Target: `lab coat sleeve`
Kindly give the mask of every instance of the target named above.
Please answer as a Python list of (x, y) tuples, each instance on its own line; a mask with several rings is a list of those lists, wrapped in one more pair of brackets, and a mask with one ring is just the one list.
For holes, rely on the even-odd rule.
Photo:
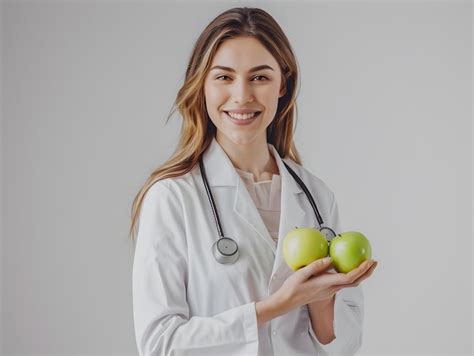
[(140, 355), (161, 355), (234, 354), (258, 354), (258, 334), (255, 301), (232, 308), (210, 317), (190, 316), (186, 293), (187, 269), (187, 246), (185, 233), (183, 208), (176, 194), (173, 193), (173, 186), (168, 186), (160, 180), (148, 190), (143, 201), (139, 219), (139, 225), (135, 247), (132, 277), (134, 326), (137, 347)]
[[(332, 355), (339, 356), (354, 355), (360, 348), (362, 344), (363, 319), (364, 315), (364, 298), (362, 285), (355, 287), (344, 288), (336, 293), (334, 308), (334, 316), (333, 325), (336, 338), (331, 342), (325, 345), (319, 342), (315, 334), (310, 321), (308, 326), (311, 337), (315, 346), (317, 355), (326, 356)], [(332, 192), (332, 202), (329, 215), (330, 222), (328, 226), (332, 226), (336, 229), (336, 233), (342, 233), (338, 205)]]

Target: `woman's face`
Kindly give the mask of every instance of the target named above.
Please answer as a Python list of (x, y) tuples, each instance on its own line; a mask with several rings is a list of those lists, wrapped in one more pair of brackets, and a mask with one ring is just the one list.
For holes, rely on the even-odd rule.
[[(207, 111), (211, 120), (217, 128), (217, 136), (225, 135), (227, 139), (237, 144), (247, 144), (257, 140), (262, 140), (266, 143), (266, 129), (271, 123), (275, 116), (279, 97), (284, 96), (284, 90), (280, 91), (282, 76), (280, 68), (276, 60), (258, 40), (252, 37), (240, 37), (226, 40), (218, 49), (212, 61), (209, 72), (206, 77), (204, 87)], [(233, 119), (225, 112), (248, 109), (252, 112), (260, 111), (261, 113), (249, 120), (238, 121), (247, 117), (245, 115)], [(255, 70), (253, 68), (261, 66), (266, 67)]]

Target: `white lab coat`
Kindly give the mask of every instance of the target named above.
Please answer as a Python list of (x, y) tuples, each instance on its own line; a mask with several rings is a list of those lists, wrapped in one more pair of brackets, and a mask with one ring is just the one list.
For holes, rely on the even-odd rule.
[[(219, 236), (198, 165), (183, 176), (161, 180), (153, 185), (145, 196), (140, 216), (133, 266), (133, 311), (136, 341), (140, 355), (338, 355), (353, 355), (361, 347), (364, 310), (362, 286), (341, 289), (336, 295), (334, 324), (336, 339), (326, 345), (320, 343), (313, 332), (307, 305), (296, 308), (258, 327), (256, 318), (255, 303), (274, 293), (293, 272), (284, 262), (282, 254), (282, 240), (286, 233), (295, 227), (319, 226), (307, 197), (287, 170), (273, 145), (268, 144), (277, 162), (282, 182), (281, 214), (278, 243), (276, 247), (245, 185), (223, 149), (214, 138), (203, 158), (207, 176), (221, 222), (224, 235), (232, 238), (238, 243), (240, 258), (232, 265), (221, 265), (214, 259), (211, 248)], [(317, 204), (326, 226), (332, 227), (337, 233), (342, 232), (334, 194), (323, 181), (290, 159), (284, 159), (306, 184)]]

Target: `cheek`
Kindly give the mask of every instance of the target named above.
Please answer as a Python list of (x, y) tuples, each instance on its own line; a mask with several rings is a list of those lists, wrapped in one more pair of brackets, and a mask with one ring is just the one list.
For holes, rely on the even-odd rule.
[(274, 83), (270, 85), (263, 87), (259, 94), (260, 94), (260, 98), (264, 99), (266, 101), (265, 102), (274, 104), (274, 103), (278, 102), (280, 89), (278, 85)]
[(278, 93), (278, 88), (267, 88), (269, 89), (261, 93), (261, 95), (259, 99), (263, 102), (264, 102), (268, 110), (276, 110), (278, 104), (279, 96), (278, 98), (279, 91)]
[(210, 110), (218, 110), (220, 105), (222, 105), (223, 96), (222, 94), (222, 90), (218, 90), (217, 88), (210, 86), (209, 86), (205, 88), (205, 93), (206, 105), (209, 111)]

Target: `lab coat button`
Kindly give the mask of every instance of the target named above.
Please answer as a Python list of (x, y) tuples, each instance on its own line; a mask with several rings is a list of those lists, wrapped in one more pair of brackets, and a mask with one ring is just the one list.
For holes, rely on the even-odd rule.
[(274, 330), (272, 334), (274, 335), (272, 336), (276, 336), (277, 332), (277, 331)]
[(277, 276), (275, 274), (272, 278), (273, 282), (275, 280)]

